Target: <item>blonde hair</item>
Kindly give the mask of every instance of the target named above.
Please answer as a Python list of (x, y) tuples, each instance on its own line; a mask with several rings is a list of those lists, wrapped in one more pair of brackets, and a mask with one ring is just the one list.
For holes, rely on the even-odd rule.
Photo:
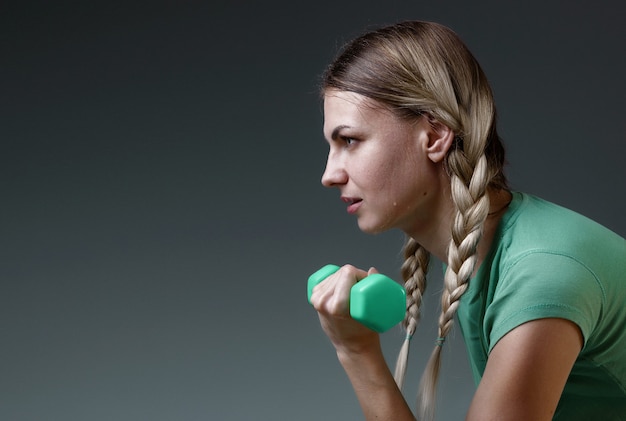
[[(449, 127), (455, 134), (454, 142), (447, 155), (444, 164), (450, 177), (452, 202), (456, 208), (447, 255), (447, 267), (444, 277), (444, 289), (441, 299), (442, 310), (439, 319), (439, 331), (435, 346), (422, 378), (418, 395), (418, 410), (423, 420), (433, 420), (436, 403), (436, 390), (441, 360), (441, 348), (453, 325), (453, 318), (476, 263), (476, 248), (481, 236), (489, 208), (488, 188), (506, 189), (506, 179), (503, 173), (504, 150), (496, 129), (496, 114), (492, 91), (480, 66), (467, 47), (451, 29), (436, 23), (413, 21), (389, 26), (364, 34), (346, 45), (324, 74), (322, 92), (330, 88), (358, 93), (375, 100), (386, 106), (401, 118), (410, 121), (427, 114)], [(407, 311), (403, 325), (407, 334), (396, 363), (395, 378), (399, 388), (403, 386), (409, 351), (409, 344), (420, 318), (420, 308), (426, 284), (429, 253), (410, 236), (404, 246), (405, 261), (401, 269), (407, 293)]]

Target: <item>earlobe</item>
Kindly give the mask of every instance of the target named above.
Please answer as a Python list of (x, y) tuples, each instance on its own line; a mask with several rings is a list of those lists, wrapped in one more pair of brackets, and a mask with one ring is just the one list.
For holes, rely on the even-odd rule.
[(450, 128), (432, 117), (430, 117), (429, 121), (431, 128), (429, 132), (429, 142), (427, 150), (428, 157), (435, 163), (443, 161), (451, 147), (455, 137), (455, 133)]

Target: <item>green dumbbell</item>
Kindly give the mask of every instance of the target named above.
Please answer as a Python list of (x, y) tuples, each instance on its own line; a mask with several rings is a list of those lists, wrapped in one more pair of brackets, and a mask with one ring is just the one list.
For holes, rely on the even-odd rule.
[[(369, 328), (380, 333), (389, 329), (404, 319), (406, 306), (406, 294), (404, 288), (392, 279), (382, 274), (370, 274), (351, 287), (350, 294), (350, 314), (352, 318)], [(310, 304), (313, 288), (329, 276), (339, 270), (339, 266), (333, 265), (326, 265), (311, 275), (308, 280), (308, 299)]]

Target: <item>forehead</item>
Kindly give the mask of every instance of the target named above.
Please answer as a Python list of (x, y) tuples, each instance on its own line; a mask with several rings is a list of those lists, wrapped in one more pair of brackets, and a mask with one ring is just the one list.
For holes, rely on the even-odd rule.
[(328, 139), (335, 128), (341, 126), (345, 126), (353, 128), (366, 128), (372, 125), (374, 121), (378, 121), (392, 117), (391, 113), (375, 101), (362, 95), (353, 92), (333, 90), (328, 90), (324, 96), (324, 134)]

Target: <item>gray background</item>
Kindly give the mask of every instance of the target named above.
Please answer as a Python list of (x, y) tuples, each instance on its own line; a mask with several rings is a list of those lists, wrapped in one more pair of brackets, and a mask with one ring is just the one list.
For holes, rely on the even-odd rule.
[[(242, 1), (118, 3), (4, 1), (0, 7), (0, 420), (282, 420), (361, 419), (357, 401), (304, 295), (307, 275), (326, 262), (372, 265), (398, 278), (402, 233), (364, 236), (339, 202), (337, 193), (319, 185), (327, 148), (321, 134), (322, 115), (317, 96), (317, 79), (339, 45), (369, 26), (409, 19), (435, 20), (455, 28), (480, 60), (495, 90), (503, 136), (507, 145), (512, 186), (575, 209), (625, 236), (624, 165), (626, 42), (623, 1), (499, 1), (367, 1), (267, 2)], [(474, 390), (459, 332), (445, 349), (440, 420), (461, 419)], [(414, 342), (406, 394), (412, 403), (423, 363), (433, 344), (440, 283), (435, 265), (423, 324)], [(393, 364), (403, 334), (397, 329), (383, 335), (384, 350)]]

